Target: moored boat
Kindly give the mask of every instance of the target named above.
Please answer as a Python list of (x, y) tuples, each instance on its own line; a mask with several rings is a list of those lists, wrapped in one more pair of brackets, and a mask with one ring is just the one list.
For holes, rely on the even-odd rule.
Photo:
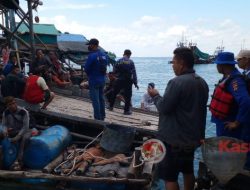
[[(128, 137), (132, 140), (129, 136), (124, 136), (124, 131), (120, 134), (119, 129), (115, 129), (116, 137), (120, 137), (122, 141), (116, 142), (112, 145), (104, 139), (105, 135), (110, 137), (111, 132), (106, 129), (100, 142), (99, 136), (92, 140), (87, 140), (84, 135), (79, 133), (77, 137), (72, 134), (72, 143), (70, 132), (62, 126), (57, 125), (45, 129), (40, 135), (32, 137), (26, 145), (24, 153), (24, 168), (20, 171), (0, 170), (0, 181), (4, 180), (5, 182), (13, 183), (19, 186), (27, 186), (33, 184), (39, 185), (39, 189), (43, 187), (46, 189), (54, 187), (62, 188), (87, 189), (146, 189), (151, 185), (153, 168), (152, 166), (148, 170), (148, 163), (141, 164), (141, 167), (133, 167), (135, 164), (136, 154), (133, 154), (133, 146), (132, 141), (128, 142)], [(75, 141), (80, 138), (82, 140), (80, 144)], [(110, 145), (112, 146), (104, 149), (105, 145)], [(10, 153), (12, 157), (16, 155), (14, 153)], [(64, 148), (70, 144), (66, 149)], [(85, 139), (85, 145), (83, 142)]]

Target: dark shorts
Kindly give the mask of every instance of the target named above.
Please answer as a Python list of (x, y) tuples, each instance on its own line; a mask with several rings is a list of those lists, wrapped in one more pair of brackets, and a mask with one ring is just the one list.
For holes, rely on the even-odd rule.
[(50, 91), (46, 90), (44, 93), (44, 102), (46, 102), (50, 99), (51, 95), (50, 96)]
[(184, 174), (192, 174), (193, 172), (193, 167), (194, 153), (195, 149), (192, 147), (184, 147), (172, 146), (166, 143), (164, 143), (166, 147), (166, 155), (164, 159), (158, 165), (158, 177), (164, 180), (171, 182), (175, 182), (178, 180), (178, 176), (181, 171)]

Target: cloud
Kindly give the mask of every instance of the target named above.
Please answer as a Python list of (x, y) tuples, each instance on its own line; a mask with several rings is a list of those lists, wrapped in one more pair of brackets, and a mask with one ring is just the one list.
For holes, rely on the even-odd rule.
[(159, 17), (149, 16), (143, 16), (138, 20), (133, 22), (132, 26), (138, 28), (142, 27), (146, 27), (154, 25), (162, 24), (163, 23), (163, 19)]
[(187, 26), (181, 25), (175, 25), (170, 27), (164, 32), (159, 32), (159, 36), (167, 36), (165, 37), (174, 36), (181, 36), (182, 34), (187, 32)]
[(107, 4), (81, 4), (65, 3), (61, 3), (56, 6), (43, 6), (39, 7), (40, 12), (41, 11), (56, 10), (79, 10), (90, 9), (103, 8), (107, 7)]
[(172, 56), (172, 52), (176, 47), (177, 42), (181, 40), (182, 34), (186, 36), (187, 40), (196, 43), (201, 50), (212, 55), (217, 46), (218, 46), (223, 42), (226, 50), (238, 53), (242, 45), (242, 41), (245, 40), (244, 46), (249, 48), (249, 41), (250, 31), (246, 31), (238, 25), (234, 21), (229, 19), (213, 21), (199, 18), (188, 24), (170, 24), (164, 19), (160, 17), (148, 16), (143, 16), (135, 20), (132, 24), (116, 26), (107, 23), (105, 24), (86, 24), (75, 21), (64, 15), (59, 15), (50, 18), (46, 17), (40, 17), (41, 23), (54, 23), (57, 29), (63, 32), (68, 32), (76, 34), (82, 34), (89, 39), (94, 37), (100, 39), (100, 45), (106, 49), (115, 52), (117, 56), (121, 56), (124, 49), (128, 48), (133, 51), (133, 56)]

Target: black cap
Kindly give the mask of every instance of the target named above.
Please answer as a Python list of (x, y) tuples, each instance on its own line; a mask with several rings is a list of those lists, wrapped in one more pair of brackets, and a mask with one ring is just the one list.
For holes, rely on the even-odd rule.
[(90, 39), (89, 42), (85, 45), (99, 45), (99, 41), (97, 39), (93, 38), (94, 39)]
[(156, 85), (152, 82), (150, 83), (148, 83), (148, 87), (154, 88), (155, 86)]
[(131, 55), (133, 53), (128, 49), (127, 48), (124, 52), (124, 55)]

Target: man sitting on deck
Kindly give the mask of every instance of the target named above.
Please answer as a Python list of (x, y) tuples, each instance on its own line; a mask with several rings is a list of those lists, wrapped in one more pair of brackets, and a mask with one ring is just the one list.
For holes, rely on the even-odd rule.
[(41, 109), (46, 109), (46, 108), (53, 99), (55, 95), (54, 94), (54, 93), (50, 91), (44, 79), (40, 75), (36, 75), (30, 74), (26, 81), (26, 83), (23, 97), (25, 101), (32, 104), (36, 104), (44, 102), (43, 107), (42, 105)]
[(34, 74), (37, 73), (41, 73), (40, 77), (41, 75), (45, 80), (46, 82), (50, 82), (51, 80), (51, 75), (50, 77), (52, 66), (52, 64), (48, 56), (44, 55), (43, 51), (41, 49), (37, 49), (36, 52), (36, 57), (34, 61), (30, 66), (30, 72)]
[(9, 96), (5, 98), (4, 97), (4, 102), (7, 108), (6, 109), (3, 113), (2, 120), (2, 126), (0, 134), (1, 138), (1, 140), (4, 138), (8, 137), (10, 141), (10, 142), (15, 143), (19, 142), (20, 143), (18, 155), (16, 160), (12, 166), (10, 167), (15, 170), (20, 170), (22, 166), (23, 150), (24, 150), (25, 142), (30, 138), (31, 134), (29, 131), (29, 114), (27, 110), (18, 106), (17, 105), (15, 100), (13, 96)]
[(63, 65), (58, 58), (56, 53), (54, 51), (50, 51), (49, 54), (50, 61), (51, 61), (53, 66), (52, 67), (51, 72), (52, 76), (52, 80), (60, 87), (63, 87), (70, 86), (71, 82), (70, 79), (70, 75), (68, 71), (64, 69)]
[(155, 84), (151, 82), (151, 83), (148, 84), (147, 92), (143, 95), (141, 103), (141, 109), (149, 111), (153, 111), (157, 112), (157, 109), (152, 98), (149, 94), (148, 92), (151, 88), (155, 88)]
[(6, 78), (2, 81), (1, 92), (3, 97), (12, 96), (17, 98), (21, 98), (24, 90), (25, 84), (25, 80), (20, 72), (20, 70), (18, 66), (17, 65), (13, 65), (13, 66), (11, 69), (11, 73), (8, 74)]

